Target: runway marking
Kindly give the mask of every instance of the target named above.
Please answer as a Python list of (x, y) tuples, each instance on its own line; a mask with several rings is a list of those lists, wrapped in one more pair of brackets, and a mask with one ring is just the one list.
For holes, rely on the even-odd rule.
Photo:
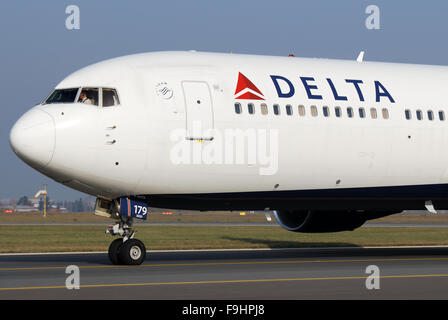
[[(271, 261), (257, 261), (235, 262), (221, 262), (199, 263), (181, 263), (159, 264), (145, 264), (137, 266), (113, 265), (82, 266), (79, 266), (80, 269), (112, 268), (122, 269), (123, 268), (134, 268), (157, 267), (174, 267), (197, 266), (231, 265), (247, 265), (270, 264), (294, 264), (317, 263), (333, 263), (356, 262), (387, 262), (410, 261), (447, 261), (448, 258), (396, 258), (386, 259), (348, 259), (326, 260), (315, 260)], [(0, 268), (0, 271), (21, 271), (44, 270), (50, 270), (65, 269), (67, 266), (54, 266), (52, 267), (34, 267)]]
[[(299, 281), (311, 281), (334, 280), (353, 280), (366, 279), (366, 276), (352, 276), (350, 277), (332, 277), (310, 278), (298, 278), (276, 279), (254, 279), (232, 280), (210, 281), (200, 281), (178, 282), (165, 282), (143, 283), (113, 284), (82, 285), (80, 285), (80, 288), (90, 288), (113, 287), (149, 286), (174, 285), (219, 284), (248, 283), (257, 283)], [(424, 275), (405, 275), (385, 276), (381, 276), (381, 279), (393, 279), (416, 278), (427, 278), (448, 277), (448, 274), (428, 274)], [(52, 289), (66, 289), (66, 286), (37, 286), (35, 287), (26, 287), (4, 288), (0, 288), (0, 291), (29, 290)]]

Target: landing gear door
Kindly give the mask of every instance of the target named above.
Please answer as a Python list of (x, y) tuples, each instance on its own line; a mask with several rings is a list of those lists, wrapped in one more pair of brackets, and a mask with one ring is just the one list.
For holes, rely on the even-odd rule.
[(213, 107), (211, 95), (209, 87), (206, 82), (198, 81), (183, 81), (182, 84), (185, 102), (186, 118), (186, 137), (188, 140), (213, 141), (213, 135), (212, 131), (214, 127), (213, 111)]
[(124, 215), (124, 216), (136, 218), (144, 220), (147, 220), (148, 210), (147, 204), (130, 198), (120, 198), (120, 215)]

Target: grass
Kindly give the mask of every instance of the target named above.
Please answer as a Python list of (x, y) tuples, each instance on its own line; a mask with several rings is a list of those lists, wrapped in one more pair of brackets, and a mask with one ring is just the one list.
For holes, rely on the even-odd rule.
[[(306, 234), (289, 232), (277, 226), (190, 226), (153, 226), (136, 224), (136, 237), (142, 240), (150, 250), (165, 249), (205, 249), (317, 247), (358, 246), (419, 245), (448, 245), (448, 228), (361, 228), (351, 232), (320, 234)], [(0, 253), (27, 252), (87, 251), (106, 251), (113, 237), (104, 233), (106, 226), (113, 223), (113, 220), (88, 213), (49, 213), (45, 219), (40, 213), (20, 213), (8, 214), (0, 212), (0, 249)], [(243, 216), (238, 212), (217, 212), (173, 211), (173, 215), (164, 215), (157, 210), (150, 214), (149, 222), (267, 222), (263, 212), (249, 213)], [(421, 212), (398, 214), (371, 221), (375, 222), (420, 223), (448, 223), (448, 214), (435, 215)], [(24, 225), (7, 226), (2, 223), (75, 223), (71, 226), (44, 225), (40, 226)], [(99, 223), (103, 225), (77, 225), (77, 223)]]
[[(277, 226), (272, 227), (214, 226), (138, 226), (136, 237), (144, 242), (149, 250), (166, 249), (224, 249), (247, 248), (281, 248), (304, 247), (376, 246), (401, 245), (448, 245), (448, 228), (361, 228), (351, 232), (346, 232), (322, 234), (305, 234), (289, 232)], [(109, 235), (104, 234), (104, 227), (98, 226), (0, 226), (0, 252), (4, 253), (23, 252), (93, 251), (106, 251), (113, 238)]]
[[(241, 217), (240, 212), (209, 212), (187, 211), (172, 211), (173, 215), (164, 215), (159, 211), (150, 213), (149, 222), (164, 222), (168, 223), (173, 222), (237, 222), (245, 223), (249, 222), (267, 222), (264, 213), (247, 214)], [(114, 221), (105, 217), (97, 216), (90, 212), (76, 213), (57, 213), (51, 212), (44, 218), (42, 214), (38, 212), (26, 213), (19, 213), (7, 214), (0, 211), (0, 223), (79, 223), (99, 223), (110, 224)], [(134, 221), (138, 223), (139, 219)]]
[[(153, 210), (149, 217), (149, 222), (164, 222), (168, 223), (173, 222), (232, 222), (249, 223), (253, 222), (262, 223), (266, 222), (266, 218), (263, 212), (247, 213), (243, 216), (238, 212), (208, 212), (188, 211), (172, 210), (172, 215), (164, 215), (161, 210)], [(49, 212), (45, 218), (39, 212), (6, 214), (0, 210), (0, 223), (81, 223), (99, 223), (110, 224), (114, 221), (108, 218), (97, 216), (90, 212), (76, 213), (61, 213)], [(448, 214), (429, 214), (425, 212), (406, 212), (370, 221), (371, 222), (417, 223), (448, 223)], [(140, 221), (136, 220), (137, 224)]]

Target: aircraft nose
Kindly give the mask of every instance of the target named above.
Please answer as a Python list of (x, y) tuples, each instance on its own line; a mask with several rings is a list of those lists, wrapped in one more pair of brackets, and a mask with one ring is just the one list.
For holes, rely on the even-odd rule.
[(17, 156), (25, 162), (34, 167), (46, 167), (50, 162), (54, 153), (55, 143), (55, 125), (53, 117), (46, 112), (37, 108), (34, 108), (25, 113), (14, 125), (10, 132), (10, 145)]

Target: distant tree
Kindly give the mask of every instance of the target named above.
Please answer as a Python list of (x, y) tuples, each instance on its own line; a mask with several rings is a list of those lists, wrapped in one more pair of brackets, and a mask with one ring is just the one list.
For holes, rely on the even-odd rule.
[(47, 212), (51, 209), (51, 205), (52, 203), (50, 198), (47, 194), (46, 201), (46, 208)]
[(66, 200), (64, 204), (64, 206), (68, 211), (69, 212), (73, 212), (73, 203), (72, 201), (68, 201)]
[(94, 203), (92, 203), (93, 201), (91, 197), (85, 197), (82, 199), (83, 207), (83, 212), (93, 211)]
[(74, 212), (81, 212), (82, 210), (82, 204), (81, 200), (82, 199), (73, 201), (71, 211)]
[(40, 198), (39, 201), (39, 211), (43, 212), (44, 207), (44, 203), (43, 198)]
[(76, 212), (83, 212), (85, 211), (84, 204), (82, 198), (80, 198), (78, 202), (78, 211)]
[(18, 200), (17, 205), (30, 205), (30, 202), (27, 196), (23, 196)]
[(72, 203), (71, 208), (72, 206), (72, 210), (70, 211), (74, 212), (78, 212), (79, 204), (78, 206), (78, 201), (76, 200), (75, 199)]

